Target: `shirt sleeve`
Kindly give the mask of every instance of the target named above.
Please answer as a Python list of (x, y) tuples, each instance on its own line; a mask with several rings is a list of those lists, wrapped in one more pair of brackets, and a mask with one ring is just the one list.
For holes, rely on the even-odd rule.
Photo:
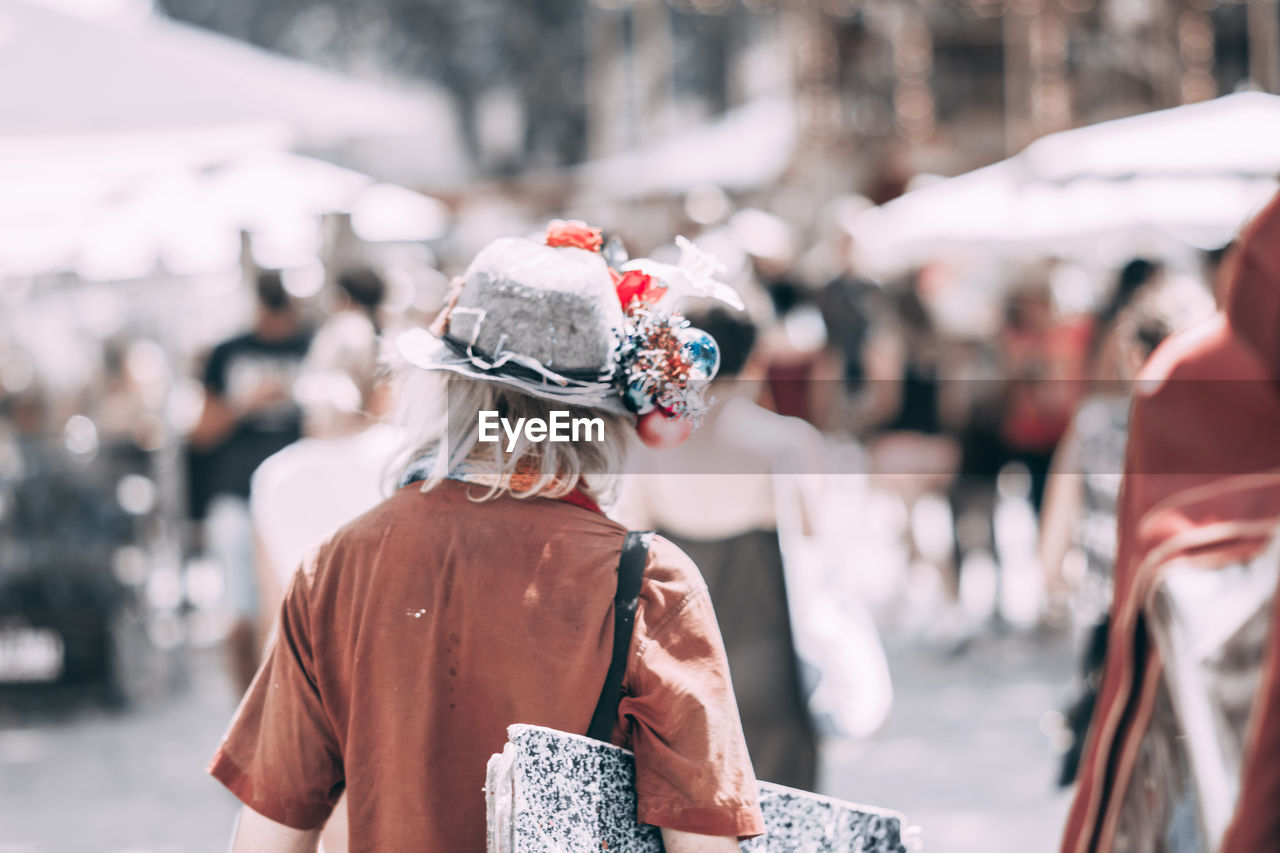
[(340, 747), (316, 684), (312, 646), (309, 595), (311, 573), (308, 566), (296, 574), (283, 603), (276, 641), (235, 715), (229, 729), (207, 770), (251, 809), (279, 823), (302, 830), (322, 827), (344, 789), (344, 773)]
[(637, 635), (628, 674), (628, 692), (619, 705), (619, 718), (629, 725), (631, 746), (636, 754), (638, 811), (639, 822), (704, 835), (750, 837), (764, 833), (764, 823), (758, 800), (758, 788), (746, 749), (722, 641), (707, 592), (694, 571), (697, 583), (665, 612), (656, 613), (658, 624), (646, 625), (647, 635)]
[(207, 391), (221, 396), (226, 394), (226, 380), (225, 375), (229, 354), (229, 344), (225, 343), (218, 345), (210, 352), (203, 371), (202, 381)]

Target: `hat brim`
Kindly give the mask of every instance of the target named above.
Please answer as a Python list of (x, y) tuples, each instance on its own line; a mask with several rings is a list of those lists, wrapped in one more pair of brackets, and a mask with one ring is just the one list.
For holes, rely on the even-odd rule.
[(443, 340), (420, 326), (404, 331), (395, 338), (396, 349), (405, 362), (419, 369), (448, 371), (479, 380), (500, 383), (530, 395), (562, 404), (605, 411), (615, 414), (633, 416), (623, 403), (620, 395), (612, 391), (603, 393), (558, 386), (548, 379), (538, 382), (482, 369), (465, 356), (454, 351)]

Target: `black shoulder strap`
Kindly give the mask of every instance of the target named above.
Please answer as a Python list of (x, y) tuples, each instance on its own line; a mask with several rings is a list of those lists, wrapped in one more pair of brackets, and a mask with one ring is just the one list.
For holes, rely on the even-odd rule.
[(615, 725), (635, 619), (643, 574), (653, 532), (633, 532), (626, 534), (618, 567), (618, 581), (614, 601), (615, 620), (612, 657), (603, 688), (593, 715), (587, 735), (594, 739), (609, 743)]

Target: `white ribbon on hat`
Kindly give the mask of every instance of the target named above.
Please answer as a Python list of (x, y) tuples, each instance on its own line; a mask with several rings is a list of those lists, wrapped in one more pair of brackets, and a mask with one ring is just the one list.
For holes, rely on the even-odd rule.
[[(466, 345), (466, 356), (473, 365), (485, 371), (494, 371), (512, 362), (532, 371), (572, 392), (608, 391), (613, 393), (614, 389), (610, 380), (613, 371), (601, 372), (599, 381), (573, 380), (552, 370), (533, 357), (518, 352), (502, 350), (502, 346), (508, 336), (504, 335), (500, 338), (497, 351), (491, 360), (476, 354), (474, 350), (486, 313), (485, 309), (455, 308), (452, 313), (477, 315), (472, 329), (471, 338)], [(501, 377), (505, 380), (513, 383), (528, 382), (517, 377)], [(539, 389), (546, 387), (538, 384)]]
[(682, 236), (677, 236), (675, 242), (680, 251), (678, 264), (666, 264), (647, 258), (638, 258), (623, 264), (622, 271), (637, 270), (653, 277), (667, 285), (667, 291), (662, 298), (662, 302), (673, 302), (690, 297), (700, 297), (713, 299), (722, 302), (739, 311), (746, 309), (736, 289), (717, 278), (726, 272), (724, 264), (713, 255), (698, 248), (693, 242)]

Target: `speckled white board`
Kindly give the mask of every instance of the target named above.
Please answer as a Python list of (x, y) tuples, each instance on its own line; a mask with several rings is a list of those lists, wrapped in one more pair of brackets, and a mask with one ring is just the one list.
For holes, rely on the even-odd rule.
[[(556, 853), (599, 850), (611, 853), (662, 853), (658, 829), (637, 823), (634, 787), (634, 759), (630, 752), (580, 736), (534, 726), (514, 725), (508, 729), (509, 741), (504, 751), (489, 761), (486, 789), (489, 853)], [(760, 782), (760, 798), (767, 834), (740, 844), (744, 853), (777, 853), (799, 851), (818, 853), (905, 853), (902, 815), (893, 812), (855, 805), (810, 793)]]

